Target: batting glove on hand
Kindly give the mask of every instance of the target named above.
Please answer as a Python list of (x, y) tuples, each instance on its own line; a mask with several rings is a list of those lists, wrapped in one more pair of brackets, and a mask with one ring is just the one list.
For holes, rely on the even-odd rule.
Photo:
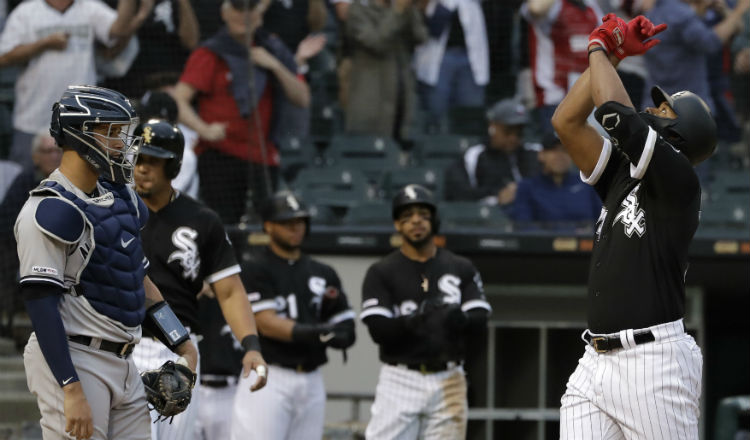
[(664, 23), (656, 26), (648, 19), (642, 15), (636, 17), (627, 23), (627, 28), (625, 37), (625, 41), (621, 47), (621, 52), (615, 52), (615, 54), (620, 60), (628, 56), (639, 55), (643, 54), (656, 45), (661, 41), (656, 39), (651, 38), (667, 29), (667, 24)]
[(594, 46), (601, 46), (609, 54), (613, 53), (620, 58), (624, 57), (624, 51), (622, 56), (617, 52), (622, 52), (621, 46), (625, 43), (627, 28), (627, 23), (612, 13), (611, 13), (602, 18), (602, 24), (592, 31), (589, 37), (589, 50)]

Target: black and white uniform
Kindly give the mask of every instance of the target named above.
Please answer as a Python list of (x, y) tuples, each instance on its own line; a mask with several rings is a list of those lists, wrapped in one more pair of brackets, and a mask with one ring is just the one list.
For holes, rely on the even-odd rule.
[[(202, 290), (204, 280), (210, 284), (240, 272), (233, 249), (219, 218), (211, 209), (182, 193), (175, 193), (173, 200), (157, 212), (149, 211), (149, 219), (141, 234), (145, 254), (151, 263), (149, 275), (173, 310), (175, 314), (191, 333), (191, 338), (197, 348), (198, 344), (196, 334), (202, 333), (198, 317), (197, 294)], [(152, 440), (181, 440), (194, 438), (195, 432), (194, 426), (200, 406), (200, 385), (198, 380), (190, 405), (170, 423), (152, 423)], [(178, 356), (154, 338), (144, 337), (134, 351), (134, 359), (140, 371), (157, 368), (168, 360), (175, 360)], [(158, 413), (151, 411), (152, 419), (158, 417)]]
[[(434, 257), (425, 262), (410, 260), (398, 249), (370, 267), (363, 282), (361, 319), (367, 324), (375, 342), (379, 344), (379, 357), (384, 364), (380, 372), (371, 419), (366, 430), (367, 439), (465, 438), (467, 416), (466, 385), (462, 363), (464, 355), (465, 332), (437, 331), (428, 336), (408, 330), (403, 320), (416, 312), (423, 300), (439, 298), (446, 304), (459, 304), (462, 312), (481, 311), (484, 318), (492, 310), (484, 295), (480, 274), (469, 260), (439, 247)], [(376, 331), (375, 324), (384, 331)]]
[[(260, 331), (260, 340), (264, 357), (269, 365), (269, 381), (264, 388), (253, 393), (236, 393), (232, 423), (232, 440), (239, 440), (251, 438), (274, 440), (319, 440), (323, 434), (325, 402), (326, 398), (322, 375), (318, 368), (327, 362), (326, 347), (323, 343), (313, 344), (280, 341), (266, 337)], [(241, 276), (248, 290), (254, 313), (275, 309), (278, 316), (304, 324), (327, 323), (333, 325), (349, 321), (353, 323), (356, 314), (350, 307), (339, 278), (334, 269), (303, 254), (299, 259), (294, 261), (281, 258), (272, 252), (270, 248), (266, 247), (254, 253), (249, 261), (243, 261)], [(252, 376), (240, 379), (239, 389), (250, 387)]]
[(663, 139), (631, 109), (610, 101), (597, 110), (596, 117), (612, 138), (603, 140), (603, 148), (597, 164), (590, 176), (581, 175), (583, 181), (593, 186), (603, 201), (603, 207), (597, 223), (588, 284), (588, 328), (581, 337), (588, 343), (577, 368), (570, 378), (561, 403), (561, 439), (604, 438), (652, 439), (657, 438), (698, 438), (699, 398), (701, 391), (702, 354), (694, 339), (685, 333), (682, 320), (685, 312), (685, 277), (688, 267), (688, 249), (699, 222), (700, 186), (690, 161)]
[(238, 377), (242, 370), (242, 360), (245, 353), (226, 322), (218, 302), (215, 298), (201, 297), (198, 301), (199, 314), (202, 330), (202, 337), (199, 343), (201, 376), (199, 394), (200, 405), (196, 427), (199, 433), (198, 440), (227, 440), (230, 436), (232, 412)]

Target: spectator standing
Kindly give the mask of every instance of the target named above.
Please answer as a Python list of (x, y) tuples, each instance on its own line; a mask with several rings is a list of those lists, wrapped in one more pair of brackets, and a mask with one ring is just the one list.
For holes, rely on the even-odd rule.
[(577, 172), (572, 167), (572, 159), (554, 133), (547, 133), (542, 143), (543, 149), (537, 154), (541, 167), (541, 173), (537, 176), (524, 179), (519, 183), (515, 201), (511, 211), (512, 219), (523, 229), (540, 227), (552, 229), (572, 229), (589, 226), (598, 219), (601, 208), (601, 202), (594, 190), (580, 180)]
[(445, 196), (446, 200), (476, 200), (486, 204), (506, 206), (514, 201), (518, 183), (522, 178), (536, 175), (539, 167), (537, 158), (538, 144), (523, 143), (523, 130), (529, 119), (527, 111), (523, 105), (512, 99), (504, 99), (495, 104), (488, 112), (488, 137), (485, 142), (468, 148), (461, 159), (448, 167), (446, 171)]
[(467, 341), (479, 337), (486, 329), (487, 318), (492, 310), (483, 293), (481, 275), (469, 260), (436, 245), (433, 238), (438, 232), (439, 221), (437, 207), (430, 191), (420, 185), (410, 184), (401, 189), (392, 201), (392, 215), (395, 229), (403, 240), (400, 247), (369, 267), (363, 282), (361, 319), (367, 326), (373, 341), (379, 345), (379, 357), (382, 362), (375, 397), (365, 435), (366, 439), (462, 439), (466, 437), (467, 412), (467, 386), (463, 365)]
[[(349, 305), (338, 275), (332, 267), (315, 260), (301, 252), (300, 247), (309, 229), (310, 215), (302, 201), (288, 191), (280, 191), (266, 201), (262, 211), (263, 227), (270, 239), (270, 244), (243, 263), (242, 278), (247, 286), (256, 316), (264, 354), (270, 365), (271, 380), (265, 389), (253, 394), (237, 392), (232, 420), (232, 440), (256, 439), (271, 440), (320, 440), (323, 435), (325, 402), (326, 398), (322, 374), (319, 368), (328, 361), (326, 351), (327, 347), (344, 350), (355, 342), (354, 319), (356, 315)], [(240, 379), (240, 390), (245, 379)]]
[(529, 24), (529, 60), (535, 93), (538, 123), (542, 132), (552, 131), (550, 120), (556, 107), (576, 80), (588, 66), (587, 51), (588, 37), (591, 29), (598, 25), (603, 14), (595, 0), (528, 0), (521, 6), (521, 13)]
[(321, 31), (325, 25), (328, 12), (325, 5), (325, 0), (276, 0), (271, 2), (264, 15), (263, 22), (263, 28), (272, 34), (276, 35), (289, 49), (296, 49), (299, 45), (309, 34)]
[(728, 42), (741, 25), (742, 16), (750, 7), (750, 0), (739, 0), (734, 9), (728, 11), (723, 19), (712, 27), (707, 26), (685, 0), (648, 0), (644, 4), (645, 16), (655, 23), (667, 23), (670, 32), (665, 32), (661, 38), (662, 42), (644, 55), (651, 82), (657, 84), (670, 94), (678, 91), (689, 90), (701, 97), (709, 106), (715, 116), (715, 104), (711, 96), (706, 60), (708, 56), (721, 50), (722, 45)]
[[(750, 95), (750, 63), (750, 10), (744, 13), (742, 31), (735, 38), (732, 43), (731, 49), (732, 53), (732, 65), (734, 77), (733, 84), (733, 93), (735, 100), (736, 109), (743, 124), (750, 122), (750, 100), (748, 96)], [(750, 127), (744, 127), (746, 131), (750, 132)]]
[(117, 12), (98, 0), (30, 0), (19, 4), (9, 15), (0, 40), (0, 67), (17, 64), (24, 66), (15, 84), (15, 99), (13, 117), (14, 130), (10, 159), (28, 168), (32, 167), (30, 148), (31, 141), (35, 134), (48, 129), (52, 106), (70, 84), (94, 84), (96, 80), (94, 53), (94, 40), (111, 47), (130, 38), (145, 20), (153, 5), (153, 0), (143, 0), (136, 12), (135, 2), (131, 0), (119, 0)]
[(484, 105), (485, 87), (489, 81), (489, 51), (484, 13), (479, 0), (428, 0), (424, 9), (430, 39), (416, 49), (415, 63), (422, 106), (427, 112), (428, 124), (441, 130), (447, 125), (443, 119), (447, 111), (453, 106), (480, 107)]
[(108, 78), (105, 82), (109, 87), (119, 90), (127, 96), (133, 98), (142, 96), (157, 81), (159, 76), (168, 75), (177, 77), (182, 70), (189, 54), (199, 44), (200, 32), (198, 21), (190, 0), (155, 0), (154, 8), (138, 31), (139, 51), (128, 72), (119, 78)]
[(346, 115), (346, 130), (351, 133), (363, 133), (403, 139), (406, 135), (415, 104), (413, 99), (415, 87), (411, 65), (411, 60), (415, 46), (427, 39), (427, 31), (420, 13), (413, 0), (375, 0), (367, 2), (358, 0), (351, 3), (346, 24), (347, 35), (351, 44), (352, 58)]
[[(237, 223), (241, 217), (273, 191), (278, 181), (279, 156), (275, 144), (284, 133), (279, 133), (287, 106), (308, 107), (310, 99), (309, 87), (297, 75), (297, 68), (292, 54), (277, 37), (271, 36), (259, 29), (269, 0), (251, 0), (249, 11), (243, 11), (243, 0), (224, 1), (221, 5), (221, 13), (225, 26), (190, 55), (181, 77), (174, 90), (174, 97), (178, 104), (180, 121), (198, 133), (200, 139), (196, 148), (201, 186), (201, 198), (219, 214), (224, 223)], [(253, 41), (252, 49), (245, 46), (247, 39)], [(197, 98), (197, 112), (190, 105)], [(250, 88), (250, 77), (254, 84)], [(248, 197), (252, 204), (248, 206)], [(252, 61), (252, 77), (250, 71)]]

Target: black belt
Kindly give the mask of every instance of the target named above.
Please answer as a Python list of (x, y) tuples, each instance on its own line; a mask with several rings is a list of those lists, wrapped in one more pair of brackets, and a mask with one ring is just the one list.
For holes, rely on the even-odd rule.
[(303, 372), (307, 373), (312, 372), (318, 369), (319, 365), (307, 364), (274, 364), (281, 367), (294, 370), (297, 372)]
[(217, 379), (213, 380), (203, 379), (200, 382), (202, 386), (206, 386), (214, 388), (224, 388), (230, 385), (229, 380), (227, 379)]
[[(605, 353), (614, 350), (623, 348), (621, 340), (619, 336), (593, 336), (587, 333), (584, 337), (589, 344), (599, 353)], [(638, 345), (655, 341), (655, 337), (651, 331), (647, 330), (639, 333), (634, 333), (633, 338), (635, 345)]]
[(67, 340), (80, 344), (112, 353), (121, 358), (127, 358), (132, 352), (136, 344), (132, 343), (119, 343), (103, 340), (102, 339), (98, 347), (92, 346), (92, 337), (80, 335), (69, 335)]
[(435, 362), (413, 363), (400, 363), (390, 362), (387, 364), (394, 366), (406, 368), (410, 370), (418, 371), (423, 374), (432, 373), (442, 372), (460, 365), (460, 363), (455, 361), (437, 361)]

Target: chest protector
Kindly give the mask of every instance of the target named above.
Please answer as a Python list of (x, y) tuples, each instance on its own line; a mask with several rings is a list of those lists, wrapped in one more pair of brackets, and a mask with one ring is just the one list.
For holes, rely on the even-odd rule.
[(138, 216), (137, 203), (126, 186), (103, 181), (99, 183), (113, 195), (113, 202), (106, 201), (106, 207), (84, 201), (55, 181), (46, 181), (36, 193), (50, 191), (72, 202), (85, 216), (93, 230), (94, 241), (89, 249), (84, 246), (79, 248), (82, 253), (90, 253), (88, 261), (80, 276), (79, 282), (75, 287), (76, 294), (84, 296), (96, 311), (129, 327), (141, 325), (145, 315), (145, 293), (143, 282), (145, 276), (144, 255), (139, 237), (140, 223)]

